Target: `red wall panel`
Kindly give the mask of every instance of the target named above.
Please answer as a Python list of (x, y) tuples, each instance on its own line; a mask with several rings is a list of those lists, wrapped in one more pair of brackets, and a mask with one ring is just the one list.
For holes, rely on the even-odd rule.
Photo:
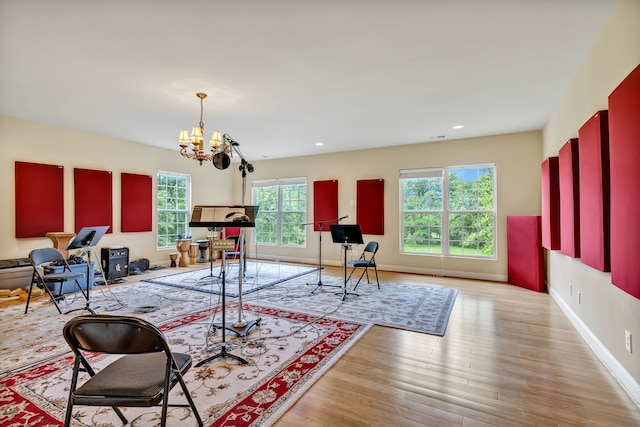
[(543, 162), (541, 167), (542, 215), (541, 219), (542, 245), (545, 249), (554, 250), (560, 249), (560, 212), (559, 189), (559, 168), (558, 157), (549, 157)]
[(638, 265), (640, 258), (640, 245), (638, 241), (640, 234), (640, 65), (634, 69), (612, 93), (609, 97), (610, 164), (611, 176), (610, 186), (611, 192), (611, 267), (612, 283), (633, 296), (640, 299), (640, 269)]
[(507, 244), (508, 266), (508, 281), (510, 284), (541, 292), (545, 290), (544, 279), (544, 267), (541, 237), (541, 216), (507, 216)]
[(370, 180), (357, 180), (356, 222), (360, 225), (363, 234), (384, 235), (384, 179), (372, 179)]
[[(328, 231), (330, 224), (335, 224), (338, 217), (338, 180), (326, 180), (324, 181), (314, 181), (314, 231)], [(323, 222), (321, 230), (319, 222)]]
[(15, 238), (43, 237), (49, 232), (64, 232), (64, 170), (63, 166), (15, 161)]
[(84, 227), (109, 226), (107, 233), (112, 233), (112, 173), (108, 171), (91, 170), (75, 168), (74, 173), (75, 233)]
[(580, 237), (579, 184), (579, 153), (578, 138), (568, 140), (559, 151), (559, 182), (560, 204), (560, 215), (561, 253), (576, 258), (580, 258)]
[(581, 262), (600, 271), (610, 271), (610, 193), (608, 111), (599, 111), (590, 118), (579, 130), (579, 172), (580, 212), (580, 246)]
[(152, 177), (148, 175), (141, 175), (126, 173), (121, 173), (121, 232), (137, 232), (152, 231)]

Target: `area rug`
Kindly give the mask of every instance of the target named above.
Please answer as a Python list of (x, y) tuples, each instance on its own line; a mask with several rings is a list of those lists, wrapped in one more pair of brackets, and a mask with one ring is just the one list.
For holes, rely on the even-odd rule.
[(456, 289), (440, 287), (392, 282), (380, 282), (380, 290), (374, 280), (368, 284), (365, 277), (354, 291), (355, 281), (349, 281), (346, 286), (347, 296), (342, 300), (345, 293), (344, 279), (331, 276), (322, 278), (323, 286), (317, 290), (301, 279), (294, 279), (252, 295), (243, 298), (243, 302), (250, 302), (257, 305), (286, 309), (291, 308), (306, 313), (317, 315), (327, 314), (333, 317), (441, 336), (445, 334), (449, 318), (458, 293)]
[[(319, 268), (302, 265), (294, 265), (275, 262), (259, 262), (247, 261), (242, 280), (242, 295), (251, 294), (289, 280), (310, 274), (319, 270)], [(146, 282), (192, 290), (205, 293), (221, 294), (222, 290), (221, 286), (222, 282), (219, 265), (193, 271), (178, 273), (151, 279), (142, 279)], [(238, 262), (227, 264), (225, 278), (225, 296), (234, 298), (239, 296), (239, 275)]]
[[(189, 353), (194, 358), (194, 365), (184, 378), (206, 426), (270, 426), (367, 330), (368, 326), (362, 323), (340, 320), (325, 316), (319, 317), (294, 311), (246, 305), (244, 310), (253, 315), (260, 315), (260, 325), (243, 338), (227, 335), (227, 351), (249, 360), (248, 365), (242, 365), (231, 359), (218, 358), (197, 368), (196, 363), (218, 353), (220, 346), (220, 334), (212, 325), (221, 323), (220, 312), (216, 307), (175, 318), (160, 325), (174, 351)], [(72, 357), (68, 354), (9, 374), (0, 380), (0, 426), (62, 426), (71, 374)], [(75, 407), (73, 426), (99, 425), (105, 427), (122, 425), (111, 408)], [(122, 408), (132, 426), (157, 426), (160, 408)], [(169, 408), (168, 425), (196, 425), (195, 419), (186, 408)], [(92, 364), (99, 369), (113, 360), (113, 356), (100, 355), (92, 358)], [(185, 402), (176, 386), (170, 397), (170, 402)], [(237, 312), (237, 307), (230, 305), (229, 312), (232, 318)]]
[[(307, 283), (316, 282), (314, 275), (293, 279), (243, 297), (243, 303), (249, 303), (256, 307), (289, 310), (317, 316), (328, 315), (335, 318), (385, 326), (441, 336), (445, 334), (449, 316), (454, 306), (457, 293), (455, 289), (433, 286), (426, 278), (424, 284), (381, 282), (379, 291), (374, 281), (368, 284), (364, 278), (355, 291), (359, 295), (350, 295), (343, 301), (341, 295), (343, 278), (323, 275), (321, 289)], [(17, 371), (53, 360), (68, 353), (69, 349), (61, 338), (62, 327), (71, 315), (58, 315), (53, 305), (44, 298), (31, 303), (29, 313), (25, 315), (23, 305), (6, 306), (1, 309), (0, 314), (4, 326), (0, 343), (0, 379)], [(97, 312), (139, 316), (155, 324), (161, 324), (171, 319), (213, 307), (220, 307), (221, 295), (144, 282), (135, 282), (114, 286), (95, 286), (92, 292), (92, 303)], [(70, 296), (61, 303), (63, 311), (84, 307), (85, 300), (78, 294)], [(355, 282), (348, 282), (348, 291), (352, 290)], [(245, 311), (244, 315), (251, 315), (251, 311)], [(228, 299), (229, 304), (238, 300)]]

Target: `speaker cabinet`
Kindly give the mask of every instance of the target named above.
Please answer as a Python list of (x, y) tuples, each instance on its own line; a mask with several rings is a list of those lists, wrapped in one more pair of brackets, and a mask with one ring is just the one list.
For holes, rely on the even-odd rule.
[(128, 276), (129, 252), (129, 248), (101, 248), (101, 256), (103, 272), (106, 280), (111, 280), (123, 277)]

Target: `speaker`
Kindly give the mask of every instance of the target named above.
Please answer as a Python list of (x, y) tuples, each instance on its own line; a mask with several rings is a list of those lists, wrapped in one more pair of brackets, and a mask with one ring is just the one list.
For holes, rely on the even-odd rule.
[(129, 249), (124, 247), (118, 248), (101, 248), (101, 256), (103, 272), (106, 280), (111, 280), (122, 277), (128, 276), (129, 253)]

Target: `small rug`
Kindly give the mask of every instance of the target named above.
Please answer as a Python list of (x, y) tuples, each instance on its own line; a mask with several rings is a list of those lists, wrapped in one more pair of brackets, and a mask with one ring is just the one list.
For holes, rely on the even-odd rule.
[[(247, 266), (243, 276), (242, 285), (242, 295), (251, 294), (287, 281), (296, 278), (318, 271), (319, 267), (310, 267), (302, 265), (294, 265), (271, 262), (255, 262), (247, 261)], [(168, 275), (151, 279), (144, 279), (143, 281), (157, 284), (219, 295), (222, 293), (221, 287), (222, 283), (219, 265), (198, 270)], [(236, 298), (240, 295), (238, 289), (239, 283), (239, 271), (237, 262), (226, 264), (225, 295), (232, 298)]]
[[(270, 426), (369, 328), (365, 324), (334, 319), (326, 316), (316, 317), (298, 312), (246, 305), (245, 310), (260, 317), (260, 325), (243, 338), (226, 335), (227, 352), (246, 358), (250, 363), (242, 365), (232, 359), (216, 359), (199, 367), (194, 364), (219, 352), (221, 335), (211, 326), (221, 322), (219, 309), (209, 309), (179, 317), (160, 325), (174, 351), (192, 354), (194, 365), (186, 375), (185, 380), (206, 426)], [(67, 354), (46, 362), (14, 372), (0, 380), (0, 425), (43, 426), (62, 426), (72, 370), (72, 357)], [(103, 427), (122, 425), (112, 408), (77, 406), (74, 410), (74, 426), (99, 425)], [(157, 425), (160, 407), (148, 408), (121, 408), (132, 425), (143, 427)], [(196, 425), (195, 419), (187, 408), (169, 408), (167, 425)], [(112, 361), (114, 356), (99, 355), (91, 359), (93, 366), (99, 369)], [(180, 395), (180, 387), (175, 387), (170, 396), (170, 402), (185, 402), (184, 397)], [(231, 305), (227, 311), (232, 319), (238, 308)]]

